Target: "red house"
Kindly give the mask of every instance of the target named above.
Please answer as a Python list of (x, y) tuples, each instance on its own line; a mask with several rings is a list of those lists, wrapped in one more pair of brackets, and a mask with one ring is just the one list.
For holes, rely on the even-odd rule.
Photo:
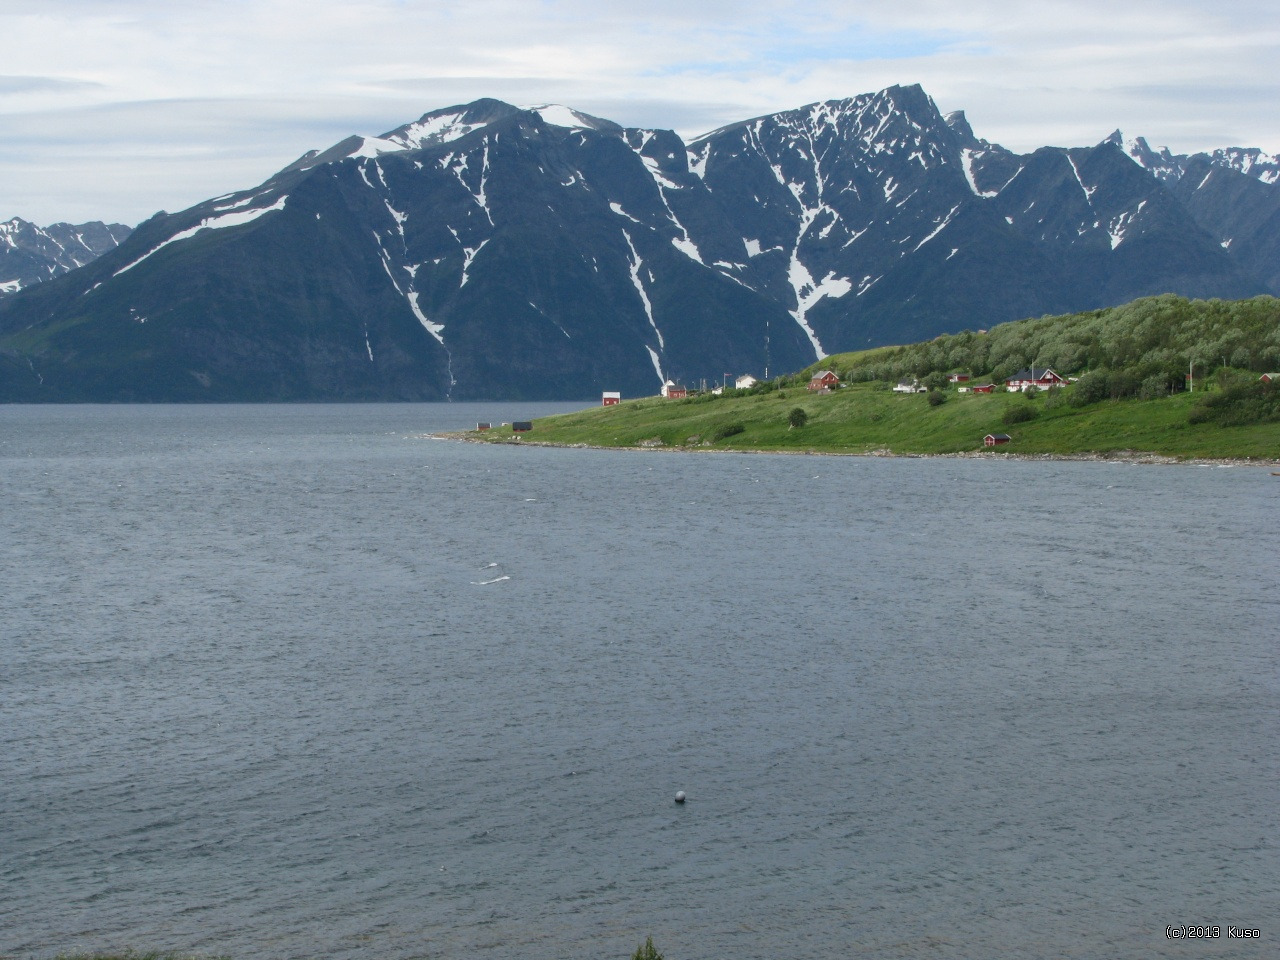
[(1021, 370), (1005, 381), (1008, 392), (1024, 392), (1029, 389), (1047, 390), (1051, 387), (1064, 384), (1065, 380), (1049, 368), (1042, 370)]
[(1261, 382), (1266, 383), (1280, 382), (1280, 372), (1270, 372), (1262, 374), (1259, 378)]
[(967, 373), (957, 372), (948, 373), (948, 383), (966, 383), (971, 379), (971, 375)]
[(667, 380), (662, 389), (662, 395), (667, 398), (672, 399), (679, 399), (687, 397), (688, 394), (687, 387), (675, 384), (672, 380)]
[(993, 392), (994, 384), (974, 385), (971, 389), (973, 393), (982, 393), (989, 394)]
[(999, 434), (988, 434), (983, 439), (984, 447), (992, 447), (1009, 443), (1012, 439), (1009, 435), (1001, 433)]
[(605, 406), (618, 405), (620, 402), (620, 392), (603, 392), (602, 397), (602, 405)]
[(840, 382), (839, 377), (833, 372), (829, 370), (821, 370), (813, 375), (808, 385), (809, 391), (828, 391), (838, 386)]

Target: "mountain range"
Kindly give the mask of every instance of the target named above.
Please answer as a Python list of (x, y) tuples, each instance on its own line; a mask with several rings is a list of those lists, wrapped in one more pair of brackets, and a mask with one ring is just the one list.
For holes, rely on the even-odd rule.
[(131, 228), (122, 224), (106, 224), (99, 221), (81, 224), (57, 223), (47, 227), (41, 227), (20, 218), (15, 217), (0, 224), (0, 296), (16, 292), (85, 265), (117, 246), (131, 233)]
[(664, 381), (786, 373), (833, 352), (912, 341), (1028, 316), (1098, 308), (1157, 293), (1229, 298), (1280, 293), (1280, 162), (1252, 148), (1180, 157), (1116, 133), (1091, 148), (1046, 147), (1021, 155), (977, 137), (961, 112), (944, 116), (920, 86), (900, 86), (735, 123), (686, 142), (672, 131), (629, 128), (561, 106), (522, 108), (491, 99), (435, 111), (378, 137), (352, 137), (324, 151), (310, 151), (257, 187), (215, 198), (176, 214), (158, 213), (89, 265), (0, 300), (0, 400), (397, 400), (583, 398), (608, 390), (653, 395)]

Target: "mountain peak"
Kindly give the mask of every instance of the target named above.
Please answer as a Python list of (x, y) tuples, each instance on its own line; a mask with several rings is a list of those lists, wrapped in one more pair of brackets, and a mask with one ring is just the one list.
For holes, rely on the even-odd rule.
[(956, 110), (945, 115), (944, 119), (948, 127), (966, 142), (975, 142), (977, 138), (972, 129), (963, 110)]
[(521, 108), (526, 111), (537, 114), (543, 121), (549, 125), (571, 129), (589, 129), (603, 132), (620, 134), (624, 128), (615, 122), (590, 115), (559, 104), (544, 104)]

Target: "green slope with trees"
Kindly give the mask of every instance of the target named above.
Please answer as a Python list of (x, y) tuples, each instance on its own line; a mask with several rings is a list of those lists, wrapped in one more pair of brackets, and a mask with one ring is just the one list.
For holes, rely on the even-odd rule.
[[(845, 453), (950, 454), (981, 450), (987, 433), (1007, 433), (1013, 439), (999, 452), (1064, 456), (1148, 453), (1180, 458), (1280, 460), (1280, 385), (1262, 382), (1261, 373), (1280, 370), (1280, 299), (1264, 297), (1243, 301), (1194, 301), (1163, 295), (1104, 310), (1012, 322), (984, 331), (943, 336), (925, 343), (831, 356), (807, 369), (748, 389), (699, 394), (677, 400), (652, 397), (537, 421), (522, 441), (609, 446)], [(1075, 380), (1068, 386), (1030, 394), (1008, 393), (1002, 385), (1005, 377), (1033, 365)], [(836, 371), (844, 383), (826, 395), (807, 390), (809, 379), (819, 369)], [(951, 371), (971, 374), (969, 383), (996, 382), (993, 394), (962, 392), (947, 380)], [(905, 377), (931, 387), (928, 393), (896, 394), (890, 387)], [(515, 440), (508, 427), (474, 435), (492, 441)]]

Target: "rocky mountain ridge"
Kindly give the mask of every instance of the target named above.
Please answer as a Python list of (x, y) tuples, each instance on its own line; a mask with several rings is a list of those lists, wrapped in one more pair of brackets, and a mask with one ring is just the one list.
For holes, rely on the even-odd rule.
[(85, 268), (0, 303), (0, 395), (9, 399), (232, 400), (571, 398), (617, 389), (628, 395), (655, 393), (663, 381), (792, 371), (832, 352), (904, 342), (1021, 317), (1101, 307), (1156, 293), (1235, 298), (1280, 291), (1280, 195), (1275, 158), (1245, 149), (1182, 158), (1115, 134), (1091, 148), (1046, 147), (1023, 156), (978, 138), (961, 112), (944, 117), (920, 86), (903, 86), (743, 121), (686, 142), (671, 131), (629, 128), (558, 105), (522, 109), (493, 99), (435, 111), (378, 137), (356, 137), (304, 155), (259, 186), (140, 224), (128, 241)]
[(80, 224), (57, 223), (45, 228), (15, 217), (0, 224), (0, 295), (10, 294), (83, 266), (117, 246), (130, 234), (131, 228), (122, 224), (108, 224), (98, 221)]

